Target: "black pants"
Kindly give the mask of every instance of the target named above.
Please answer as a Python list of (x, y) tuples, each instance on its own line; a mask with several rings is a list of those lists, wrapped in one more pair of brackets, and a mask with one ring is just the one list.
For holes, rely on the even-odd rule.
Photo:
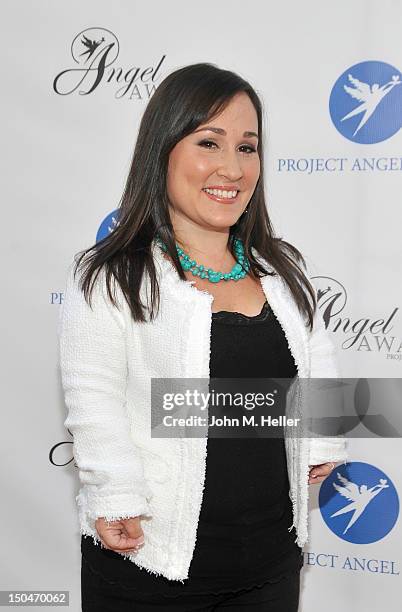
[(159, 610), (165, 612), (192, 612), (198, 611), (211, 612), (215, 610), (228, 609), (232, 612), (297, 612), (299, 603), (300, 577), (300, 570), (295, 571), (290, 577), (283, 578), (276, 582), (269, 582), (263, 586), (245, 590), (235, 593), (203, 595), (187, 595), (170, 598), (152, 594), (142, 594), (135, 590), (118, 585), (109, 583), (99, 575), (93, 572), (82, 557), (81, 579), (82, 612), (154, 612)]

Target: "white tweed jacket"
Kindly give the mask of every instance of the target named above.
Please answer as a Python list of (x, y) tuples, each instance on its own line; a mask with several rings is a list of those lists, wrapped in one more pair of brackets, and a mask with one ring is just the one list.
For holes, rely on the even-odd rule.
[[(187, 577), (195, 546), (198, 521), (202, 501), (206, 466), (207, 438), (155, 438), (150, 435), (150, 412), (151, 378), (209, 378), (210, 339), (213, 295), (193, 287), (193, 282), (181, 280), (172, 264), (164, 258), (155, 242), (153, 248), (160, 286), (160, 311), (153, 323), (136, 323), (116, 282), (119, 309), (114, 307), (107, 296), (104, 272), (99, 274), (94, 290), (91, 310), (72, 275), (74, 262), (70, 264), (58, 326), (61, 376), (68, 415), (63, 425), (72, 433), (74, 459), (79, 471), (80, 489), (76, 498), (81, 533), (91, 536), (97, 544), (99, 539), (94, 523), (97, 517), (111, 520), (142, 515), (145, 544), (138, 553), (124, 554), (127, 559), (150, 572), (183, 582)], [(321, 314), (317, 309), (312, 333), (308, 330), (287, 287), (280, 277), (266, 275), (260, 279), (263, 291), (284, 332), (300, 378), (339, 377), (334, 347), (325, 328)], [(341, 438), (311, 438), (286, 435), (285, 442), (293, 517), (297, 543), (302, 547), (308, 537), (308, 466), (329, 461), (346, 461), (346, 441)], [(273, 270), (254, 250), (255, 256)], [(142, 295), (148, 289), (143, 282)]]

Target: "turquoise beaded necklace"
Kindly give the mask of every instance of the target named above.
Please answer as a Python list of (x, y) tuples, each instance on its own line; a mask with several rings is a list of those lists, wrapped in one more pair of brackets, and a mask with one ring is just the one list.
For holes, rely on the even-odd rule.
[[(227, 281), (232, 280), (237, 281), (245, 277), (250, 267), (248, 259), (244, 254), (244, 249), (243, 244), (240, 238), (234, 237), (234, 249), (236, 256), (237, 263), (232, 268), (230, 272), (226, 273), (215, 271), (211, 268), (207, 268), (201, 264), (198, 264), (176, 244), (176, 249), (179, 256), (182, 268), (186, 271), (191, 271), (193, 275), (208, 280), (213, 283), (217, 283), (222, 280)], [(167, 247), (159, 237), (156, 237), (156, 241), (160, 248), (165, 252), (167, 251)]]

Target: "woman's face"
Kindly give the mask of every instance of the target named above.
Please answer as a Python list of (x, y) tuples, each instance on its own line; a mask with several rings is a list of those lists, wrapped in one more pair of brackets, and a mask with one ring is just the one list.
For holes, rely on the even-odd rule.
[[(201, 226), (205, 229), (226, 229), (235, 224), (245, 209), (253, 194), (260, 174), (260, 159), (257, 151), (258, 135), (258, 120), (254, 106), (246, 93), (242, 92), (234, 96), (220, 115), (200, 126), (192, 133), (184, 138), (174, 147), (169, 157), (167, 187), (173, 226), (179, 217), (181, 221)], [(206, 193), (205, 188), (229, 192), (229, 193)]]

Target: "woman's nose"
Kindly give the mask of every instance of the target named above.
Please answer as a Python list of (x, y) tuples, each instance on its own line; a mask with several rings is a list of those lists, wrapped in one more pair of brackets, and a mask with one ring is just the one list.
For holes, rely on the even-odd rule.
[(243, 175), (242, 167), (238, 158), (236, 152), (227, 152), (223, 154), (217, 173), (220, 176), (224, 176), (234, 181), (239, 180)]

